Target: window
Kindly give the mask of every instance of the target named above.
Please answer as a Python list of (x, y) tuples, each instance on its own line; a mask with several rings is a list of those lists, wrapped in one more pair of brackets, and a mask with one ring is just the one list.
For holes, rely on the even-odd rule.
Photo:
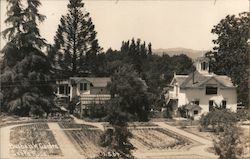
[(206, 89), (206, 95), (210, 95), (217, 94), (217, 90), (218, 88), (214, 86), (207, 86)]
[(199, 100), (194, 100), (193, 103), (197, 105), (199, 105)]
[(59, 87), (59, 94), (64, 94), (64, 87), (65, 86), (61, 85)]
[(206, 62), (202, 62), (201, 66), (202, 68), (202, 70), (206, 70), (207, 66)]
[(194, 110), (194, 115), (197, 115), (198, 114), (198, 110)]
[(209, 100), (209, 111), (212, 111), (213, 109), (213, 105), (214, 101), (213, 100)]
[(70, 94), (70, 87), (68, 86), (67, 94)]
[(87, 88), (87, 83), (80, 83), (80, 91), (84, 91), (82, 90), (86, 91), (88, 87)]
[(227, 102), (228, 101), (224, 100), (222, 102), (222, 108), (225, 109), (226, 109)]
[(87, 83), (84, 83), (84, 90), (87, 90)]
[(83, 89), (83, 83), (80, 83), (80, 91), (84, 90)]

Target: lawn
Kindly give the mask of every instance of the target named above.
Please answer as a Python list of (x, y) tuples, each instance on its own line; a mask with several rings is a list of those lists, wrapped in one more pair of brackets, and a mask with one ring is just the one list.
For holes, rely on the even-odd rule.
[(45, 123), (36, 123), (38, 124), (33, 124), (22, 126), (18, 126), (11, 129), (10, 136), (10, 145), (11, 143), (10, 149), (10, 153), (14, 155), (14, 156), (23, 157), (33, 157), (46, 156), (50, 156), (61, 155), (62, 153), (52, 133), (49, 129), (48, 125)]

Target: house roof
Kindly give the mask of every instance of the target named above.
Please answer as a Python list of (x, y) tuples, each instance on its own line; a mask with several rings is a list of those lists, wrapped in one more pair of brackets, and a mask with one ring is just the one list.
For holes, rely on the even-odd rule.
[(197, 87), (201, 87), (206, 84), (209, 83), (210, 80), (213, 80), (217, 82), (215, 83), (222, 85), (224, 87), (234, 87), (234, 86), (231, 80), (228, 76), (212, 74), (202, 74), (197, 71), (195, 71), (187, 76), (179, 75), (175, 75), (174, 80), (178, 83), (181, 88), (188, 88), (193, 87), (193, 88)]
[(99, 78), (84, 78), (87, 80), (91, 82), (94, 87), (106, 87), (109, 82), (111, 82), (111, 78), (107, 77), (103, 77)]
[(186, 80), (188, 76), (186, 75), (175, 75), (174, 80), (180, 85)]
[(106, 87), (109, 81), (110, 83), (111, 79), (112, 78), (106, 77), (70, 77), (70, 80), (73, 80), (77, 83), (82, 82), (80, 81), (85, 80), (89, 82), (95, 87)]

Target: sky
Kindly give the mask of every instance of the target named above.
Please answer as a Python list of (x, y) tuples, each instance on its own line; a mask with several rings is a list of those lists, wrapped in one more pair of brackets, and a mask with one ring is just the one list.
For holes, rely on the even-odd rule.
[[(85, 0), (85, 9), (89, 12), (93, 22), (95, 25), (100, 46), (105, 50), (109, 48), (119, 49), (123, 40), (128, 40), (134, 37), (135, 39), (139, 38), (144, 41), (153, 43), (152, 44), (153, 49), (166, 48), (176, 48), (180, 47), (198, 50), (210, 50), (214, 47), (212, 41), (217, 36), (210, 33), (214, 25), (218, 24), (220, 20), (229, 14), (237, 14), (249, 10), (249, 0), (215, 0), (189, 0), (109, 0)], [(39, 9), (41, 13), (47, 16), (46, 20), (41, 24), (39, 26), (41, 32), (41, 36), (45, 38), (47, 42), (53, 44), (53, 38), (57, 29), (61, 15), (66, 15), (68, 0), (41, 0), (42, 5)], [(1, 18), (0, 31), (4, 30), (7, 26), (3, 23), (6, 18), (6, 0), (1, 0), (1, 11)], [(2, 48), (6, 42), (1, 37), (1, 44), (0, 48)]]

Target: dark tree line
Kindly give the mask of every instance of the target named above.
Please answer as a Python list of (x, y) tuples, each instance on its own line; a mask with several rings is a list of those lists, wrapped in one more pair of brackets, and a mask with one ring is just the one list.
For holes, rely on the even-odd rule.
[(116, 50), (108, 49), (105, 54), (101, 54), (103, 57), (102, 65), (103, 63), (103, 74), (106, 76), (111, 76), (115, 73), (116, 69), (126, 64), (133, 66), (139, 77), (145, 81), (148, 87), (148, 91), (152, 94), (149, 97), (152, 104), (159, 107), (163, 106), (163, 101), (161, 100), (161, 96), (163, 89), (171, 80), (174, 74), (174, 72), (178, 74), (187, 74), (191, 73), (194, 69), (194, 67), (190, 58), (184, 54), (180, 55), (176, 55), (171, 57), (167, 54), (160, 56), (152, 53), (152, 47), (151, 43), (147, 44), (139, 39), (136, 40), (132, 39), (133, 40), (123, 41), (120, 50)]

